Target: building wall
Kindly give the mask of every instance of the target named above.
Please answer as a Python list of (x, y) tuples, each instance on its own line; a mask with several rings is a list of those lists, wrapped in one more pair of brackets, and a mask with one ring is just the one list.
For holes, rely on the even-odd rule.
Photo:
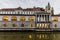
[[(9, 22), (4, 22), (0, 21), (0, 28), (35, 28), (35, 22), (27, 22), (29, 21), (23, 22), (20, 21), (16, 22), (17, 21), (12, 22), (8, 21)], [(21, 27), (22, 22), (24, 25), (24, 27)], [(14, 24), (17, 26), (13, 27), (13, 25)], [(30, 27), (30, 24), (32, 24), (32, 27)], [(5, 27), (4, 24), (8, 25)]]
[[(17, 17), (17, 21), (11, 21), (11, 17), (13, 16), (8, 16), (8, 21), (3, 21), (3, 16), (6, 16), (4, 15), (0, 15), (0, 28), (30, 28), (30, 26), (28, 25), (32, 24), (32, 28), (35, 28), (35, 18), (34, 16), (34, 21), (30, 21), (28, 20), (29, 16), (25, 16), (26, 21), (25, 19), (25, 21), (20, 21), (20, 16), (15, 16)], [(24, 25), (24, 27), (21, 27), (22, 22)], [(17, 26), (14, 27), (11, 25), (15, 24)], [(5, 24), (8, 26), (4, 27), (4, 25)]]
[[(0, 28), (30, 28), (30, 24), (32, 24), (33, 27), (32, 28), (35, 28), (36, 26), (35, 25), (37, 25), (37, 23), (35, 24), (35, 23), (38, 19), (36, 20), (36, 15), (34, 16), (34, 21), (30, 21), (28, 20), (29, 16), (25, 16), (23, 15), (25, 17), (26, 20), (25, 21), (20, 21), (20, 16), (16, 16), (17, 17), (17, 21), (11, 21), (11, 17), (12, 17), (12, 15), (7, 15), (8, 16), (8, 21), (4, 21), (2, 20), (3, 16), (5, 16), (5, 15), (0, 15)], [(15, 14), (16, 15), (16, 14), (30, 14), (33, 15), (35, 13), (40, 16), (40, 15), (44, 15), (45, 16), (46, 15), (46, 21), (44, 16), (44, 20), (42, 20), (42, 18), (43, 16), (41, 17), (41, 21), (38, 22), (43, 22), (44, 25), (45, 23), (48, 24), (48, 22), (51, 22), (51, 14), (45, 14), (45, 12), (41, 12), (41, 11), (22, 11), (22, 10), (15, 10), (15, 11), (2, 11), (0, 12), (1, 14)], [(21, 27), (21, 24), (24, 24), (24, 27)], [(41, 12), (40, 14), (37, 14), (37, 12)], [(17, 25), (14, 27), (12, 25), (14, 24), (14, 25)], [(49, 18), (48, 17), (47, 15), (49, 15)], [(4, 25), (7, 27), (4, 27)], [(44, 22), (46, 22), (44, 23)], [(2, 13), (1, 12), (2, 12)], [(49, 19), (49, 20), (48, 20)], [(49, 23), (50, 24), (50, 23)], [(6, 26), (7, 25), (7, 26)]]
[[(60, 16), (51, 16), (53, 17), (57, 17), (57, 20), (55, 21), (52, 20), (52, 28), (60, 28)], [(57, 26), (56, 27), (54, 26), (56, 23)]]

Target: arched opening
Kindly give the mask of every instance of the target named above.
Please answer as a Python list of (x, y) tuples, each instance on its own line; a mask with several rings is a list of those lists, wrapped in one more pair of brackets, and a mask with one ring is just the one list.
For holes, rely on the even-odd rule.
[(25, 17), (24, 16), (20, 16), (20, 21), (25, 21)]
[(16, 16), (12, 16), (11, 19), (13, 21), (17, 21), (17, 17)]
[(4, 27), (7, 27), (7, 24), (3, 24)]
[(58, 21), (58, 17), (52, 17), (52, 21)]
[(54, 24), (55, 29), (57, 26), (57, 24)]
[(50, 24), (48, 23), (49, 24), (45, 24), (45, 28), (50, 28)]
[(42, 22), (41, 27), (42, 28), (44, 28), (44, 24)]
[(21, 27), (24, 27), (24, 24), (22, 22)]
[(29, 27), (32, 28), (33, 26), (31, 23)]
[(3, 18), (3, 21), (8, 21), (8, 16), (3, 16), (2, 20)]
[(28, 20), (30, 21), (34, 21), (34, 17), (33, 16), (29, 16)]
[(16, 27), (16, 24), (12, 24), (13, 27)]

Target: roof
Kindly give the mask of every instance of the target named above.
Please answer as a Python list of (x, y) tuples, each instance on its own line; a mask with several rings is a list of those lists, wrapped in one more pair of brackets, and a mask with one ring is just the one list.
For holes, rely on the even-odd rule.
[(4, 8), (0, 9), (0, 11), (11, 11), (18, 10), (22, 10), (22, 8), (20, 7), (16, 8)]
[(28, 8), (22, 10), (26, 11), (46, 11), (42, 8), (35, 7), (33, 8)]
[(57, 15), (51, 15), (54, 16), (60, 16), (60, 14), (55, 14)]
[(16, 8), (4, 8), (0, 9), (0, 11), (11, 11), (18, 10), (29, 11), (45, 11), (45, 9), (39, 7), (29, 8), (24, 9), (20, 7)]
[(44, 11), (40, 11), (42, 12), (37, 12), (34, 14), (51, 14)]

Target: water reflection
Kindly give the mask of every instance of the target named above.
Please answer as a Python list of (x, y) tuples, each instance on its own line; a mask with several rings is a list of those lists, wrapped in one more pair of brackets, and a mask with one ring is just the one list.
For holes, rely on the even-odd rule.
[(0, 32), (0, 40), (60, 40), (60, 32), (56, 33), (58, 32)]
[(49, 39), (49, 35), (45, 34), (38, 34), (37, 37), (39, 39)]

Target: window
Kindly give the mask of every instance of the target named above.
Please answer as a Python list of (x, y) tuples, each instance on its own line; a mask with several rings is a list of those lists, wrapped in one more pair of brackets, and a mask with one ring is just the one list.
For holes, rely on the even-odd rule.
[(30, 21), (34, 21), (34, 17), (33, 16), (29, 16), (28, 20)]
[(4, 27), (7, 27), (7, 24), (3, 24)]
[(45, 24), (45, 28), (50, 28), (50, 24)]
[(25, 21), (25, 17), (24, 16), (20, 16), (20, 21)]
[(58, 21), (58, 17), (52, 17), (52, 21)]
[(48, 7), (48, 10), (50, 10), (50, 7)]
[(16, 24), (12, 24), (13, 27), (16, 27)]
[(48, 28), (50, 28), (50, 24), (47, 24)]
[(17, 13), (20, 14), (20, 12)]
[(41, 28), (44, 28), (44, 24), (41, 24)]
[(40, 29), (42, 25), (43, 24), (39, 24)]
[(39, 27), (39, 24), (37, 24), (37, 27)]
[(1, 14), (2, 14), (2, 10), (0, 13)]
[[(6, 14), (7, 14), (7, 12), (5, 12)], [(8, 15), (9, 13), (8, 11)]]
[(50, 28), (50, 24), (45, 24), (41, 23), (36, 25), (38, 26), (36, 27), (41, 28)]
[(37, 24), (37, 27), (40, 28), (42, 27), (42, 24), (38, 23), (40, 24)]
[(9, 13), (12, 14), (12, 11)]
[(34, 25), (30, 24), (30, 28), (34, 27), (32, 26)]
[(3, 21), (8, 21), (8, 16), (3, 16)]
[(42, 16), (42, 20), (44, 20), (44, 16)]
[(12, 16), (11, 19), (13, 21), (17, 21), (17, 20), (16, 16)]
[(27, 14), (25, 10), (24, 14)]
[(42, 15), (41, 20), (42, 21), (44, 21), (44, 15)]
[(30, 11), (29, 14), (32, 14)]
[(24, 24), (21, 24), (21, 27), (24, 27)]
[(57, 24), (54, 24), (55, 29), (57, 26)]

